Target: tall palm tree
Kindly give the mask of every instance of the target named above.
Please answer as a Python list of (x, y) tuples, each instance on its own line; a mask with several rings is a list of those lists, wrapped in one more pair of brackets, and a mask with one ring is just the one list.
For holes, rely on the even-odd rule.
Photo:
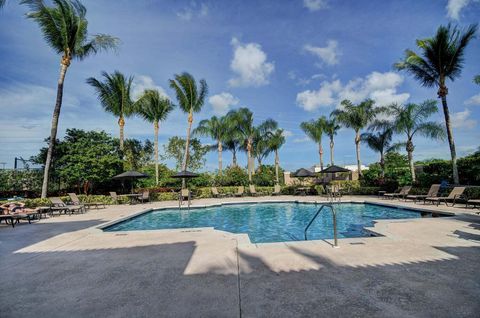
[(55, 105), (52, 118), (52, 123), (49, 142), (49, 146), (46, 158), (42, 188), (42, 198), (46, 198), (48, 187), (48, 180), (50, 167), (55, 144), (63, 96), (63, 88), (67, 70), (73, 59), (81, 60), (100, 51), (115, 48), (118, 43), (118, 39), (109, 35), (99, 34), (90, 37), (88, 34), (88, 22), (86, 18), (86, 8), (77, 0), (53, 0), (53, 6), (46, 6), (42, 0), (24, 0), (19, 3), (25, 4), (32, 10), (27, 14), (27, 18), (31, 19), (38, 23), (44, 38), (47, 43), (57, 54), (61, 54), (60, 67), (60, 73), (57, 85), (57, 93)]
[(263, 160), (270, 154), (272, 150), (270, 146), (270, 141), (271, 137), (278, 126), (277, 122), (271, 119), (267, 119), (259, 125), (260, 126), (255, 127), (255, 133), (253, 141), (253, 148), (255, 156), (257, 159), (259, 167), (259, 172), (261, 169)]
[(104, 110), (119, 118), (118, 121), (120, 132), (119, 136), (120, 140), (120, 148), (123, 152), (124, 146), (124, 135), (125, 117), (131, 116), (134, 112), (134, 103), (131, 97), (131, 88), (133, 80), (133, 76), (127, 77), (119, 71), (114, 71), (111, 75), (106, 72), (102, 72), (103, 81), (98, 80), (92, 76), (85, 81), (94, 88)]
[(350, 100), (345, 100), (341, 102), (343, 109), (338, 109), (332, 112), (331, 116), (333, 116), (340, 123), (345, 127), (353, 129), (355, 132), (355, 140), (356, 150), (357, 166), (359, 177), (363, 175), (361, 170), (360, 147), (360, 131), (370, 123), (376, 116), (377, 112), (374, 108), (374, 100), (368, 99), (355, 106)]
[(427, 100), (419, 104), (410, 103), (405, 105), (392, 104), (385, 110), (388, 115), (393, 116), (393, 126), (396, 133), (405, 133), (407, 139), (405, 144), (409, 162), (412, 179), (413, 183), (416, 181), (416, 177), (414, 167), (413, 152), (415, 148), (413, 142), (413, 137), (418, 134), (431, 139), (443, 139), (445, 136), (445, 132), (441, 125), (434, 121), (427, 121), (430, 116), (438, 112), (437, 104), (435, 100)]
[(284, 134), (284, 130), (282, 129), (276, 129), (272, 134), (269, 139), (269, 147), (275, 154), (275, 169), (276, 183), (279, 184), (279, 156), (278, 152), (280, 148), (284, 145), (286, 140)]
[(159, 182), (159, 169), (158, 165), (159, 159), (158, 144), (159, 124), (161, 121), (165, 121), (170, 112), (174, 109), (174, 105), (172, 103), (168, 98), (161, 96), (158, 90), (146, 89), (135, 105), (135, 111), (148, 122), (153, 123), (154, 127), (154, 148), (155, 164), (155, 168), (156, 186)]
[(226, 115), (231, 117), (236, 127), (239, 140), (241, 139), (240, 146), (245, 148), (247, 152), (247, 169), (249, 181), (250, 183), (252, 180), (252, 161), (253, 139), (255, 135), (255, 128), (253, 122), (253, 113), (247, 108), (240, 108), (237, 110), (232, 110)]
[(394, 131), (394, 128), (391, 122), (385, 121), (375, 121), (369, 128), (369, 130), (379, 130), (377, 133), (371, 132), (362, 133), (360, 138), (362, 142), (366, 144), (369, 148), (376, 152), (380, 153), (380, 161), (381, 173), (383, 179), (385, 176), (385, 154), (394, 151), (398, 150), (402, 145), (402, 143), (398, 143), (392, 144), (392, 140)]
[(399, 70), (405, 70), (419, 80), (422, 86), (429, 87), (438, 87), (437, 96), (441, 98), (452, 162), (453, 177), (455, 185), (459, 183), (457, 164), (456, 152), (449, 111), (446, 97), (448, 93), (446, 82), (449, 79), (453, 81), (460, 76), (464, 63), (464, 56), (466, 47), (475, 36), (477, 29), (477, 25), (470, 25), (466, 30), (460, 30), (457, 26), (453, 27), (449, 24), (448, 26), (440, 26), (437, 31), (434, 37), (420, 40), (417, 40), (417, 46), (420, 51), (420, 55), (411, 50), (406, 50), (404, 59), (394, 65)]
[(321, 170), (323, 170), (323, 153), (322, 138), (325, 131), (327, 120), (325, 116), (322, 116), (316, 120), (312, 120), (308, 122), (301, 122), (300, 127), (309, 138), (313, 141), (318, 144), (319, 157)]
[(330, 163), (333, 167), (334, 163), (334, 138), (340, 129), (341, 128), (334, 117), (330, 117), (332, 118), (326, 120), (325, 127), (325, 132), (328, 136), (330, 140)]
[(215, 140), (217, 144), (218, 158), (218, 171), (219, 175), (222, 175), (223, 164), (222, 155), (223, 147), (223, 143), (226, 139), (228, 131), (227, 120), (225, 116), (219, 118), (214, 116), (209, 119), (201, 120), (197, 128), (193, 130), (192, 135), (207, 136)]
[[(208, 85), (204, 79), (199, 80), (200, 87), (198, 87), (194, 78), (190, 73), (185, 72), (181, 74), (175, 74), (173, 79), (169, 79), (170, 87), (175, 91), (179, 106), (183, 112), (188, 113), (188, 124), (186, 138), (184, 160), (183, 158), (182, 169), (184, 172), (187, 168), (189, 154), (189, 148), (191, 131), (193, 120), (193, 113), (199, 112), (204, 104), (208, 91)], [(182, 181), (182, 188), (185, 188), (185, 178)]]
[(224, 118), (227, 131), (226, 131), (223, 145), (225, 149), (232, 152), (232, 167), (238, 167), (237, 158), (237, 153), (241, 147), (242, 138), (241, 134), (237, 131), (237, 125), (236, 112), (232, 111), (225, 115)]

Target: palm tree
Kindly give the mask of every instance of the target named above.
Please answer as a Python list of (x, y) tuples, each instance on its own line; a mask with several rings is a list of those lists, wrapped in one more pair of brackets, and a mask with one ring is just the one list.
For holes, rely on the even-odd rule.
[(478, 75), (474, 77), (474, 83), (479, 84), (480, 86), (480, 75)]
[[(183, 112), (188, 113), (188, 124), (185, 147), (185, 152), (181, 170), (185, 171), (187, 168), (189, 153), (189, 148), (191, 131), (193, 120), (193, 113), (199, 112), (204, 104), (208, 91), (208, 86), (204, 78), (199, 81), (200, 86), (198, 89), (195, 79), (191, 74), (186, 72), (174, 75), (175, 79), (169, 80), (171, 88), (175, 91), (179, 106)], [(185, 188), (185, 178), (182, 181), (182, 188)]]
[(194, 135), (207, 136), (215, 140), (217, 144), (218, 158), (218, 170), (219, 175), (222, 175), (223, 161), (222, 159), (223, 143), (226, 139), (228, 131), (227, 121), (226, 117), (219, 117), (214, 116), (210, 119), (206, 119), (201, 121), (196, 129), (191, 133)]
[(437, 93), (442, 102), (449, 145), (451, 154), (454, 184), (458, 184), (459, 182), (455, 144), (451, 124), (449, 110), (446, 97), (448, 93), (448, 89), (446, 85), (447, 78), (453, 81), (460, 76), (464, 61), (464, 56), (465, 50), (470, 41), (474, 38), (477, 30), (477, 25), (471, 25), (464, 31), (450, 25), (447, 26), (440, 26), (437, 31), (434, 37), (421, 40), (417, 40), (417, 46), (421, 52), (419, 55), (411, 50), (406, 50), (405, 55), (405, 59), (395, 64), (395, 67), (399, 70), (405, 70), (419, 80), (422, 86), (429, 87), (438, 87)]
[(286, 140), (284, 134), (284, 130), (282, 129), (278, 129), (274, 131), (270, 137), (269, 142), (269, 147), (271, 151), (274, 151), (275, 155), (275, 169), (276, 183), (279, 184), (279, 157), (278, 152), (280, 148), (284, 145)]
[(391, 122), (385, 121), (375, 121), (369, 128), (369, 130), (380, 130), (376, 133), (370, 132), (362, 133), (360, 138), (369, 148), (376, 152), (380, 153), (380, 161), (381, 173), (383, 179), (385, 176), (385, 154), (394, 151), (398, 150), (403, 144), (401, 143), (392, 144), (392, 140), (394, 131), (394, 128)]
[(405, 105), (393, 104), (386, 108), (386, 113), (394, 118), (393, 121), (394, 132), (406, 134), (407, 139), (405, 143), (413, 182), (417, 181), (414, 168), (413, 152), (414, 150), (413, 138), (417, 133), (425, 137), (433, 139), (443, 139), (446, 133), (439, 123), (432, 121), (426, 121), (430, 116), (438, 112), (437, 104), (435, 100), (427, 100), (419, 104), (410, 103)]
[(255, 127), (255, 133), (253, 141), (253, 150), (258, 162), (259, 167), (259, 171), (261, 171), (262, 164), (263, 160), (270, 154), (272, 150), (270, 147), (270, 139), (273, 134), (274, 130), (276, 130), (278, 126), (277, 122), (271, 119), (267, 119), (259, 125), (260, 126)]
[(154, 148), (155, 164), (155, 168), (156, 186), (159, 182), (159, 169), (158, 165), (159, 159), (158, 145), (159, 123), (161, 121), (165, 121), (170, 112), (175, 108), (171, 101), (167, 98), (161, 96), (158, 90), (149, 89), (144, 91), (144, 92), (135, 105), (135, 109), (137, 113), (147, 121), (154, 124)]
[(238, 110), (234, 110), (230, 111), (227, 115), (231, 118), (235, 125), (240, 142), (240, 146), (245, 148), (247, 152), (247, 168), (249, 181), (251, 184), (252, 178), (252, 171), (251, 167), (253, 144), (253, 139), (255, 135), (255, 128), (253, 122), (253, 113), (247, 108), (239, 108)]
[(330, 114), (340, 123), (344, 126), (348, 128), (352, 128), (355, 132), (355, 139), (356, 151), (357, 165), (359, 176), (362, 176), (360, 154), (360, 130), (367, 126), (376, 116), (377, 112), (374, 108), (374, 100), (368, 99), (355, 106), (350, 100), (345, 100), (341, 102), (343, 109), (337, 109)]
[(0, 0), (0, 8), (1, 8), (5, 5), (6, 1), (7, 0)]
[(334, 138), (337, 133), (340, 129), (340, 125), (337, 124), (336, 120), (333, 116), (332, 118), (326, 120), (325, 127), (325, 132), (328, 136), (330, 140), (330, 163), (333, 167), (334, 163)]
[(327, 120), (325, 116), (322, 116), (316, 120), (312, 120), (308, 122), (301, 122), (300, 127), (309, 138), (313, 141), (318, 144), (319, 150), (318, 148), (319, 153), (320, 163), (321, 170), (323, 170), (323, 156), (322, 137), (326, 127)]
[[(45, 198), (47, 194), (49, 172), (56, 139), (63, 95), (63, 86), (67, 70), (73, 59), (81, 60), (100, 51), (115, 48), (118, 43), (118, 39), (108, 35), (100, 34), (89, 37), (87, 28), (88, 24), (86, 17), (86, 8), (77, 0), (54, 0), (52, 7), (46, 6), (42, 0), (23, 0), (20, 4), (27, 4), (32, 11), (27, 14), (27, 18), (32, 19), (37, 22), (47, 43), (57, 54), (61, 54), (60, 69), (60, 73), (57, 85), (57, 94), (56, 101), (53, 113), (51, 131), (49, 141), (49, 146), (46, 158), (41, 198)], [(1, 1), (3, 6), (5, 1)]]
[(102, 72), (103, 82), (93, 77), (88, 78), (86, 82), (94, 88), (104, 110), (119, 118), (118, 121), (120, 132), (119, 136), (120, 140), (120, 148), (123, 152), (124, 146), (124, 135), (125, 117), (131, 116), (134, 112), (134, 103), (131, 98), (131, 88), (133, 80), (133, 76), (127, 77), (118, 71), (114, 71), (111, 75), (106, 72)]

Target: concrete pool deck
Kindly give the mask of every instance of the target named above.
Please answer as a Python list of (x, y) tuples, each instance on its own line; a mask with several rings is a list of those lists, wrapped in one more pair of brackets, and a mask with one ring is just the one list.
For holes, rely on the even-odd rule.
[[(414, 219), (378, 222), (372, 230), (385, 236), (339, 240), (339, 248), (335, 249), (326, 241), (250, 244), (244, 236), (208, 229), (164, 230), (103, 233), (97, 226), (150, 208), (175, 206), (177, 202), (156, 202), (151, 204), (113, 206), (79, 215), (52, 217), (31, 224), (23, 223), (13, 229), (2, 224), (0, 228), (0, 300), (0, 317), (240, 317), (289, 317), (296, 316), (341, 317), (477, 317), (480, 310), (480, 217), (471, 209), (425, 206), (439, 211), (456, 213), (455, 217)], [(319, 197), (280, 196), (261, 198), (239, 198), (194, 200), (195, 205), (215, 204), (223, 201), (234, 202), (276, 200), (320, 201)], [(424, 207), (412, 203), (380, 200), (374, 197), (353, 197), (344, 197), (343, 201), (366, 201), (410, 207)]]

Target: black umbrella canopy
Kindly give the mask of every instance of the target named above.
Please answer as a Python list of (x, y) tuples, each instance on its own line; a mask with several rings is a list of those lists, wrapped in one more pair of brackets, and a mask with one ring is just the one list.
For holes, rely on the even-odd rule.
[(298, 178), (309, 177), (315, 177), (316, 175), (315, 173), (309, 170), (302, 168), (301, 168), (294, 172), (293, 176)]
[(113, 177), (112, 179), (121, 180), (128, 180), (140, 178), (147, 178), (150, 176), (136, 171), (128, 171), (126, 172), (125, 172)]
[(334, 165), (333, 165), (319, 172), (322, 173), (337, 173), (346, 172), (350, 172), (350, 170), (345, 168)]
[(185, 170), (180, 172), (179, 172), (171, 176), (173, 178), (195, 178), (199, 176), (198, 174)]

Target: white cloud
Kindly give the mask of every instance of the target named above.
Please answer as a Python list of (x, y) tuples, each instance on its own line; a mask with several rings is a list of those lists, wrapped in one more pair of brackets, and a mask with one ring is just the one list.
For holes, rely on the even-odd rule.
[(305, 45), (304, 48), (305, 50), (319, 58), (323, 63), (323, 64), (332, 65), (338, 64), (341, 53), (338, 48), (338, 42), (334, 40), (329, 40), (326, 47), (317, 47), (309, 45)]
[(471, 113), (470, 110), (466, 109), (465, 110), (460, 112), (452, 113), (451, 118), (452, 127), (455, 128), (462, 128), (471, 129), (475, 128), (477, 124), (476, 120), (470, 118)]
[(196, 16), (202, 18), (202, 17), (206, 17), (208, 14), (209, 10), (208, 6), (204, 3), (202, 3), (198, 4), (197, 2), (193, 1), (189, 4), (189, 5), (180, 10), (176, 12), (177, 18), (178, 16), (181, 20), (188, 21), (189, 21)]
[(156, 85), (151, 77), (144, 75), (136, 75), (132, 84), (132, 96), (133, 100), (136, 100), (141, 96), (145, 89), (155, 89), (159, 91), (160, 95), (169, 98), (164, 89), (160, 86)]
[(465, 105), (476, 106), (480, 106), (480, 94), (478, 94), (471, 97), (466, 101), (465, 100)]
[(378, 72), (373, 72), (364, 78), (359, 78), (351, 80), (344, 86), (338, 79), (331, 82), (327, 81), (323, 81), (318, 90), (307, 90), (297, 94), (296, 102), (301, 107), (308, 111), (313, 111), (321, 107), (325, 107), (338, 106), (343, 99), (348, 99), (354, 103), (358, 103), (367, 98), (373, 99), (377, 104), (377, 106), (383, 106), (392, 103), (405, 103), (411, 95), (407, 93), (397, 93), (397, 88), (403, 83), (403, 77), (397, 73), (391, 72), (380, 73)]
[(319, 89), (315, 91), (309, 90), (304, 91), (298, 94), (296, 100), (297, 104), (303, 108), (308, 111), (313, 111), (321, 107), (328, 107), (333, 105), (336, 101), (335, 95), (340, 92), (342, 88), (341, 84), (339, 80), (336, 80), (330, 83), (326, 81), (322, 83)]
[(317, 11), (319, 10), (328, 8), (328, 4), (326, 0), (303, 0), (303, 5), (310, 11)]
[(283, 132), (283, 136), (286, 138), (293, 136), (293, 132), (288, 130), (284, 130)]
[[(471, 0), (448, 0), (447, 7), (446, 6), (447, 12), (447, 16), (452, 19), (459, 20), (461, 10), (471, 3), (473, 1)], [(476, 2), (479, 0), (472, 0)]]
[(269, 77), (274, 71), (275, 67), (273, 62), (267, 62), (267, 56), (259, 44), (255, 43), (242, 44), (234, 37), (231, 42), (234, 49), (234, 56), (230, 66), (231, 70), (235, 73), (235, 77), (229, 80), (229, 85), (234, 87), (239, 86), (252, 86), (256, 87), (268, 84), (269, 82)]
[(224, 92), (221, 93), (216, 95), (214, 95), (209, 98), (209, 102), (212, 106), (214, 113), (218, 115), (223, 115), (227, 113), (231, 108), (233, 106), (237, 105), (240, 101), (232, 95), (232, 94)]
[(299, 138), (294, 139), (293, 142), (296, 143), (300, 143), (309, 142), (310, 140), (306, 135), (305, 137)]

